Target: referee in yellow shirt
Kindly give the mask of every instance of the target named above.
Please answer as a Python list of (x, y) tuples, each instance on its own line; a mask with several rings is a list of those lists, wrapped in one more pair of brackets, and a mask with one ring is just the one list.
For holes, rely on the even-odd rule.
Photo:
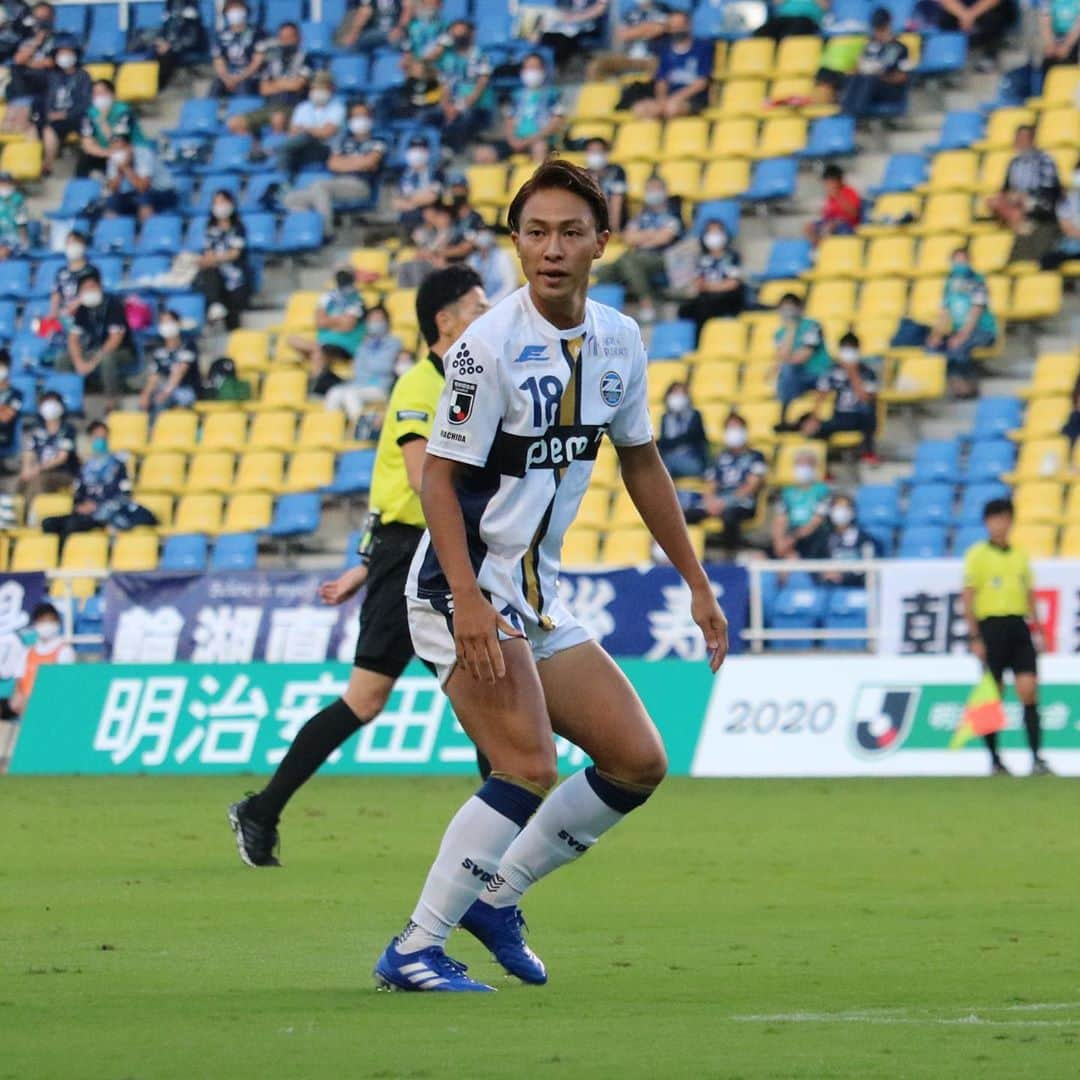
[[(419, 493), (427, 442), (445, 380), (442, 358), (467, 327), (488, 308), (480, 277), (470, 268), (459, 265), (431, 273), (419, 286), (416, 303), (419, 326), (429, 347), (428, 355), (399, 378), (392, 391), (378, 445), (369, 502), (376, 522), (365, 540), (362, 563), (319, 589), (324, 602), (343, 604), (366, 582), (367, 590), (360, 612), (360, 631), (350, 680), (344, 695), (310, 719), (300, 731), (265, 789), (230, 806), (229, 816), (242, 860), (250, 866), (277, 866), (278, 820), (288, 800), (345, 740), (383, 711), (395, 682), (414, 655), (407, 617), (405, 590), (411, 560), (425, 529)], [(486, 762), (480, 758), (481, 772), (486, 772)]]
[[(1017, 695), (1024, 708), (1024, 724), (1033, 759), (1032, 775), (1050, 774), (1049, 767), (1040, 754), (1041, 741), (1037, 676), (1037, 648), (1027, 621), (1036, 614), (1030, 563), (1027, 553), (1009, 542), (1013, 519), (1013, 504), (1009, 498), (993, 499), (986, 504), (983, 516), (989, 539), (972, 546), (965, 555), (963, 600), (971, 650), (983, 663), (1001, 689), (1005, 671), (1013, 671)], [(984, 737), (991, 754), (993, 774), (1008, 774), (999, 754), (997, 732)]]

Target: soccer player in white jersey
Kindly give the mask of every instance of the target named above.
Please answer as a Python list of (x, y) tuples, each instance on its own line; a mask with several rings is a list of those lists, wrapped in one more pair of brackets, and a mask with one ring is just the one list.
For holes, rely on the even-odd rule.
[[(421, 495), (428, 528), (413, 560), (407, 592), (411, 633), (418, 655), (434, 664), (461, 723), (492, 766), (492, 774), (451, 820), (412, 917), (376, 962), (376, 984), (390, 990), (487, 991), (443, 950), (455, 925), (472, 932), (509, 972), (530, 983), (546, 982), (546, 968), (525, 943), (519, 901), (531, 884), (586, 852), (600, 836), (652, 795), (668, 766), (661, 738), (628, 679), (557, 597), (561, 543), (587, 487), (599, 444), (606, 433), (617, 449), (624, 483), (645, 524), (691, 589), (691, 612), (705, 638), (714, 672), (727, 654), (727, 622), (693, 551), (675, 491), (654, 443), (647, 405), (646, 352), (634, 320), (586, 298), (591, 265), (602, 256), (609, 237), (606, 199), (588, 172), (559, 159), (542, 165), (516, 195), (507, 215), (527, 283), (474, 322), (446, 355), (446, 383), (428, 444)], [(556, 785), (555, 731), (583, 749), (595, 763)]]

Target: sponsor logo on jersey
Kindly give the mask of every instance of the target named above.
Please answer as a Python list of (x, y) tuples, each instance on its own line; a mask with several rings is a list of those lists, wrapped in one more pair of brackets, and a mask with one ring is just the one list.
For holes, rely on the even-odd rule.
[(522, 436), (500, 431), (489, 456), (489, 465), (504, 475), (523, 477), (529, 469), (556, 469), (565, 468), (574, 462), (595, 460), (605, 428), (593, 425), (570, 425), (552, 428), (542, 436)]
[(609, 370), (602, 375), (600, 385), (600, 392), (603, 402), (610, 407), (615, 407), (621, 402), (624, 394), (624, 384), (621, 375), (613, 370)]
[(458, 432), (450, 431), (446, 429), (441, 429), (439, 434), (442, 439), (464, 444), (468, 441), (465, 434)]
[(546, 346), (542, 345), (528, 345), (523, 348), (521, 352), (513, 362), (518, 363), (543, 362), (548, 359)]
[(456, 378), (452, 380), (450, 403), (448, 413), (448, 420), (450, 424), (455, 425), (463, 424), (468, 421), (472, 413), (477, 388), (477, 384)]

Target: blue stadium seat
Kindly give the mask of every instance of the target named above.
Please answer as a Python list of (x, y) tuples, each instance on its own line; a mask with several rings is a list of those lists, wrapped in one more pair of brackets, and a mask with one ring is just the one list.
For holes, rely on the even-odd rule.
[(334, 58), (330, 64), (330, 71), (333, 77), (336, 90), (340, 94), (348, 96), (361, 95), (367, 91), (369, 62), (366, 56), (340, 56)]
[(806, 147), (797, 154), (801, 159), (815, 159), (853, 155), (856, 151), (854, 118), (842, 115), (816, 119), (811, 125)]
[(950, 551), (953, 556), (961, 556), (974, 544), (982, 541), (987, 538), (985, 527), (980, 524), (969, 524), (957, 528), (953, 534)]
[[(827, 590), (827, 604), (824, 617), (823, 627), (827, 629), (844, 630), (855, 630), (867, 628), (867, 594), (864, 589), (856, 588), (836, 587)], [(865, 639), (826, 639), (823, 644), (826, 650), (841, 651), (864, 650), (867, 644)]]
[(868, 28), (871, 11), (871, 5), (865, 0), (834, 0), (829, 9), (828, 30), (828, 35), (845, 34), (851, 34)]
[(195, 292), (171, 294), (168, 299), (168, 306), (177, 313), (183, 323), (189, 323), (200, 328), (204, 326), (206, 321), (206, 300), (203, 294)]
[[(815, 628), (821, 625), (824, 615), (826, 600), (825, 590), (814, 586), (793, 586), (789, 584), (780, 590), (774, 601), (771, 623), (773, 628), (790, 630)], [(803, 650), (811, 648), (815, 642), (810, 637), (771, 642), (771, 649), (784, 651)]]
[(252, 533), (222, 534), (216, 541), (211, 560), (210, 570), (223, 571), (254, 570), (257, 565), (258, 544), (256, 534)]
[(131, 284), (146, 289), (154, 289), (154, 280), (167, 273), (172, 265), (172, 257), (164, 254), (136, 256), (132, 261), (128, 271), (128, 279)]
[(124, 275), (124, 259), (118, 255), (103, 255), (94, 257), (93, 264), (100, 272), (102, 283), (106, 291), (115, 292), (120, 290)]
[(692, 320), (680, 319), (655, 324), (648, 351), (650, 360), (677, 359), (694, 350), (696, 342), (696, 325)]
[(274, 214), (264, 211), (260, 212), (242, 213), (241, 218), (247, 233), (247, 242), (248, 250), (255, 252), (275, 250), (275, 237), (277, 222)]
[(989, 482), (969, 485), (963, 489), (960, 510), (957, 523), (964, 526), (975, 525), (981, 525), (983, 518), (983, 512), (986, 504), (993, 499), (1006, 497), (1010, 495), (1009, 488), (1002, 482)]
[(50, 256), (37, 262), (35, 266), (33, 280), (28, 296), (32, 299), (49, 297), (53, 290), (57, 271), (66, 264), (66, 259), (62, 256)]
[(90, 204), (101, 197), (102, 185), (100, 181), (93, 179), (75, 179), (69, 180), (64, 190), (60, 206), (55, 210), (46, 212), (46, 216), (52, 219), (65, 219), (78, 217), (83, 214)]
[(883, 0), (882, 6), (891, 13), (893, 26), (898, 34), (905, 31), (913, 19), (915, 4), (915, 0)]
[(261, 109), (265, 104), (264, 99), (257, 95), (238, 95), (227, 100), (225, 117), (230, 118), (236, 115), (243, 115)]
[(794, 157), (763, 159), (754, 165), (749, 188), (738, 197), (744, 202), (770, 202), (775, 200), (793, 198), (797, 187), (798, 164)]
[(29, 301), (23, 308), (19, 328), (29, 333), (35, 331), (34, 320), (39, 320), (48, 316), (51, 305), (50, 298), (37, 298)]
[(49, 349), (49, 342), (39, 336), (31, 330), (24, 330), (17, 333), (10, 343), (9, 348), (13, 372), (22, 373), (32, 370), (41, 366), (45, 356)]
[(351, 531), (346, 540), (345, 558), (343, 568), (350, 569), (359, 565), (362, 561), (361, 557), (358, 550), (363, 534), (363, 529)]
[(43, 385), (43, 392), (55, 392), (60, 396), (68, 413), (74, 415), (82, 415), (85, 389), (84, 377), (74, 372), (52, 372), (46, 376)]
[(323, 228), (323, 219), (317, 211), (295, 211), (286, 215), (282, 222), (275, 250), (282, 254), (298, 254), (317, 250), (322, 247), (324, 241)]
[(589, 288), (588, 297), (598, 303), (621, 310), (625, 302), (625, 287), (616, 283), (600, 283)]
[(944, 557), (946, 550), (946, 529), (940, 525), (923, 525), (906, 528), (902, 533), (898, 553), (899, 558), (935, 558)]
[(917, 445), (911, 481), (915, 485), (942, 483), (955, 484), (959, 479), (959, 444), (954, 440), (925, 440)]
[(922, 154), (912, 153), (893, 154), (887, 162), (881, 184), (870, 189), (869, 195), (875, 197), (881, 194), (911, 191), (927, 179), (927, 160)]
[(247, 171), (253, 138), (249, 135), (229, 134), (218, 136), (214, 142), (210, 160), (207, 164), (196, 168), (195, 172), (202, 175)]
[(733, 239), (738, 235), (741, 212), (740, 203), (734, 199), (720, 199), (701, 202), (695, 208), (691, 230), (694, 236), (700, 236), (704, 230), (705, 224), (711, 220), (720, 220), (725, 226), (729, 236)]
[(75, 39), (81, 47), (86, 37), (87, 7), (75, 4), (60, 4), (55, 7), (54, 32), (57, 36), (68, 35)]
[(972, 438), (976, 440), (998, 439), (1004, 436), (1010, 431), (1021, 426), (1023, 415), (1023, 404), (1019, 399), (1008, 397), (987, 397), (979, 400), (976, 407), (974, 421), (972, 425)]
[[(176, 128), (168, 130), (164, 134), (171, 138), (180, 138), (186, 136), (214, 136), (222, 129), (218, 116), (219, 102), (212, 98), (192, 98), (184, 101)], [(135, 4), (135, 10), (141, 8), (143, 4)]]
[(367, 492), (370, 488), (375, 457), (375, 449), (358, 449), (344, 452), (337, 457), (335, 465), (335, 475), (330, 485), (325, 489), (327, 494), (344, 495)]
[(222, 173), (204, 176), (198, 197), (189, 213), (206, 219), (210, 212), (210, 207), (215, 193), (219, 190), (229, 191), (238, 201), (242, 183), (242, 177), (234, 173)]
[(700, 3), (693, 8), (691, 31), (695, 38), (710, 39), (719, 39), (727, 36), (730, 30), (730, 15), (722, 4)]
[(325, 22), (303, 21), (301, 25), (301, 35), (302, 47), (309, 57), (323, 58), (332, 56), (335, 51), (333, 37), (336, 27)]
[(960, 32), (949, 32), (928, 35), (924, 37), (921, 59), (915, 70), (916, 75), (931, 76), (956, 73), (964, 70), (967, 58), (967, 36)]
[(282, 172), (267, 171), (252, 175), (245, 189), (243, 196), (238, 204), (241, 212), (256, 212), (266, 210), (267, 206), (265, 202), (268, 193), (273, 186), (282, 187), (288, 183), (288, 177)]
[(855, 499), (857, 520), (864, 528), (877, 527), (894, 528), (899, 525), (901, 518), (899, 496), (895, 485), (890, 484), (862, 485), (856, 492)]
[(932, 483), (914, 486), (910, 493), (904, 520), (906, 526), (943, 526), (951, 521), (954, 496), (953, 488), (950, 484)]
[[(283, 22), (292, 21), (298, 21), (308, 13), (304, 10), (306, 5), (296, 3), (292, 0), (266, 0), (264, 8), (262, 21), (264, 28), (275, 33)], [(327, 21), (324, 14), (324, 21), (333, 28), (338, 24)]]
[(946, 113), (943, 124), (936, 143), (925, 148), (930, 152), (954, 149), (966, 149), (982, 138), (986, 119), (977, 111), (958, 110)]
[(114, 62), (124, 55), (126, 50), (126, 35), (119, 27), (119, 6), (111, 4), (103, 4), (92, 7), (92, 24), (89, 36), (86, 42), (83, 59), (87, 62)]
[(322, 7), (322, 17), (324, 22), (333, 27), (337, 27), (341, 24), (350, 5), (347, 0), (323, 0)]
[(29, 294), (31, 281), (31, 264), (27, 261), (11, 259), (0, 262), (0, 297), (7, 297), (23, 299)]
[(182, 248), (183, 219), (177, 215), (167, 214), (155, 214), (144, 223), (135, 244), (134, 251), (136, 255), (164, 254), (177, 254)]
[(492, 46), (498, 46), (513, 39), (514, 33), (512, 21), (509, 11), (503, 4), (485, 4), (483, 10), (483, 17), (477, 20), (476, 31), (476, 43), (482, 50)]
[(18, 320), (18, 308), (15, 300), (2, 300), (0, 304), (0, 340), (9, 341), (15, 336)]
[(131, 5), (129, 9), (131, 26), (136, 29), (158, 29), (164, 20), (166, 4), (162, 2), (151, 2), (151, 0), (141, 0), (141, 2)]
[(92, 232), (91, 248), (94, 254), (107, 253), (125, 255), (131, 253), (135, 246), (135, 219), (131, 217), (106, 217), (99, 220)]
[(37, 409), (37, 378), (32, 375), (13, 373), (10, 377), (10, 385), (19, 392), (22, 398), (22, 405), (20, 411), (20, 417), (24, 418), (30, 416), (36, 415)]
[(808, 240), (800, 238), (775, 239), (770, 250), (767, 265), (760, 279), (765, 281), (798, 277), (811, 267), (813, 259), (812, 247)]
[(998, 481), (1002, 473), (1010, 471), (1014, 467), (1016, 460), (1016, 445), (1004, 438), (994, 440), (985, 440), (974, 443), (966, 467), (964, 481), (969, 484)]
[[(374, 95), (379, 95), (402, 84), (405, 80), (401, 67), (400, 54), (395, 51), (376, 53), (371, 66), (368, 83), (368, 93)], [(479, 44), (480, 34), (484, 21), (477, 28), (477, 44)]]
[(271, 536), (277, 538), (287, 538), (313, 534), (318, 531), (321, 520), (321, 503), (319, 494), (315, 492), (284, 494), (277, 500), (272, 521), (268, 531)]
[[(102, 635), (104, 630), (104, 602), (100, 594), (94, 594), (87, 598), (75, 616), (74, 629), (76, 635)], [(97, 650), (99, 646), (89, 644), (82, 647), (89, 651)]]
[(207, 563), (207, 538), (201, 534), (180, 534), (167, 537), (161, 557), (159, 569), (173, 571), (205, 571)]

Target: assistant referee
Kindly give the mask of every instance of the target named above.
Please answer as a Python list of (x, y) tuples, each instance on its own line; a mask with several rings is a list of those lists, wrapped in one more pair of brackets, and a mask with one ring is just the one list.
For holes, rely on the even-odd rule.
[[(1022, 704), (1024, 724), (1033, 759), (1032, 775), (1050, 774), (1049, 767), (1040, 754), (1041, 734), (1038, 705), (1037, 648), (1027, 621), (1036, 614), (1029, 554), (1009, 542), (1014, 515), (1011, 499), (993, 499), (985, 505), (983, 516), (989, 539), (975, 544), (965, 553), (963, 601), (971, 651), (981, 660), (1001, 689), (1006, 669), (1013, 671), (1017, 696)], [(991, 755), (993, 774), (1008, 774), (999, 754), (997, 732), (984, 737)]]
[[(339, 604), (355, 594), (366, 580), (367, 590), (360, 612), (360, 629), (350, 681), (343, 696), (311, 718), (300, 731), (265, 789), (230, 806), (229, 816), (242, 860), (252, 866), (277, 866), (278, 820), (289, 799), (345, 740), (383, 711), (395, 682), (414, 655), (408, 624), (405, 590), (410, 564), (425, 528), (419, 493), (427, 442), (445, 380), (442, 356), (488, 306), (479, 275), (461, 264), (431, 273), (422, 283), (415, 299), (419, 326), (429, 349), (428, 355), (399, 378), (392, 391), (378, 445), (369, 500), (374, 522), (362, 563), (320, 589), (324, 601)], [(487, 763), (480, 757), (480, 771), (486, 775)]]

